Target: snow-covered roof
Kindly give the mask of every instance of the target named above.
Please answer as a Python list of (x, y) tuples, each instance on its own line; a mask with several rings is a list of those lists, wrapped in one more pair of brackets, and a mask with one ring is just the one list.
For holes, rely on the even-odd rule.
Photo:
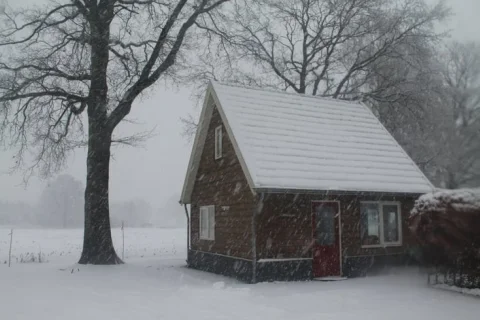
[[(384, 127), (368, 107), (361, 103), (338, 100), (284, 92), (234, 86), (211, 82), (205, 100), (210, 96), (218, 109), (252, 189), (272, 190), (276, 189), (369, 192), (408, 193), (420, 194), (434, 191), (433, 186), (408, 155)], [(198, 154), (203, 148), (201, 129), (199, 128), (193, 152)], [(200, 126), (208, 127), (208, 109), (213, 103), (205, 103)], [(193, 153), (188, 173), (195, 174), (195, 156)], [(184, 187), (184, 194), (189, 192)]]

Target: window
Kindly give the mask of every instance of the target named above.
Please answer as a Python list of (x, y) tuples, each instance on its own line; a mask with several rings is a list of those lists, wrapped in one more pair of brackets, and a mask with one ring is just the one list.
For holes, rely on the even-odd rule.
[(215, 128), (215, 160), (220, 159), (222, 156), (222, 126), (219, 126)]
[(215, 208), (212, 204), (211, 206), (204, 206), (200, 207), (200, 239), (203, 240), (214, 240), (215, 228)]
[(336, 212), (332, 206), (322, 206), (324, 205), (316, 207), (316, 244), (324, 246), (330, 246), (335, 244), (335, 222)]
[(402, 241), (401, 234), (401, 219), (400, 206), (398, 202), (361, 202), (361, 223), (360, 227), (362, 246), (367, 247), (401, 245)]

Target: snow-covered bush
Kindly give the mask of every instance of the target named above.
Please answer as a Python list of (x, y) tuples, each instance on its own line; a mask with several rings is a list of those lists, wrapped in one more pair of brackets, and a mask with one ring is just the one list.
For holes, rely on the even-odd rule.
[(412, 216), (423, 214), (430, 212), (435, 212), (439, 214), (443, 213), (443, 214), (447, 213), (450, 209), (454, 209), (456, 211), (465, 211), (480, 214), (480, 188), (476, 189), (468, 189), (446, 190), (440, 190), (436, 192), (423, 195), (415, 202), (415, 206), (411, 212)]
[(425, 255), (430, 262), (471, 268), (479, 264), (480, 260), (480, 189), (458, 189), (456, 190), (442, 190), (422, 196), (416, 201), (409, 220), (409, 228), (423, 246)]

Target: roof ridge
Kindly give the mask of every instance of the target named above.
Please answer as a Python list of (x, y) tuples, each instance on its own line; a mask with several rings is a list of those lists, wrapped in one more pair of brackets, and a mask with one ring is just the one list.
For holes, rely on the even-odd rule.
[(305, 98), (330, 101), (338, 103), (347, 104), (354, 104), (361, 105), (361, 100), (345, 100), (337, 98), (321, 96), (317, 95), (305, 94), (294, 92), (289, 92), (277, 89), (260, 87), (256, 87), (244, 85), (236, 84), (215, 80), (209, 80), (213, 85), (217, 84), (221, 86), (226, 86), (236, 88), (241, 88), (251, 90), (266, 92), (276, 93), (280, 94), (289, 95)]

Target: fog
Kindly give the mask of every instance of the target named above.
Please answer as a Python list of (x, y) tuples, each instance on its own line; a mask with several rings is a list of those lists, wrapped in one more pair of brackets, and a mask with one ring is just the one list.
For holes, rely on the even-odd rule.
[[(117, 135), (125, 135), (154, 129), (154, 135), (140, 147), (117, 147), (112, 150), (113, 160), (111, 164), (110, 185), (111, 213), (113, 226), (117, 226), (123, 222), (132, 226), (181, 226), (186, 223), (183, 208), (177, 205), (192, 145), (182, 134), (183, 129), (180, 118), (191, 114), (198, 115), (199, 111), (196, 100), (191, 98), (192, 88), (182, 85), (178, 86), (166, 85), (161, 81), (147, 97), (137, 102), (129, 118), (133, 123), (120, 124)], [(46, 180), (42, 180), (34, 176), (25, 185), (23, 172), (11, 172), (13, 151), (8, 149), (0, 149), (0, 224), (11, 225), (57, 227), (78, 227), (82, 225), (83, 217), (83, 192), (86, 170), (86, 153), (84, 149), (79, 149), (71, 156), (65, 169), (56, 176)], [(480, 10), (480, 0), (449, 0), (445, 2), (454, 9), (455, 15), (447, 26), (439, 26), (439, 28), (452, 30), (451, 38), (458, 40), (478, 40), (480, 25), (477, 15)], [(69, 190), (67, 200), (58, 203), (60, 193)], [(21, 0), (15, 3), (22, 5), (33, 1)], [(68, 216), (63, 216), (65, 211), (61, 208), (68, 208)]]

